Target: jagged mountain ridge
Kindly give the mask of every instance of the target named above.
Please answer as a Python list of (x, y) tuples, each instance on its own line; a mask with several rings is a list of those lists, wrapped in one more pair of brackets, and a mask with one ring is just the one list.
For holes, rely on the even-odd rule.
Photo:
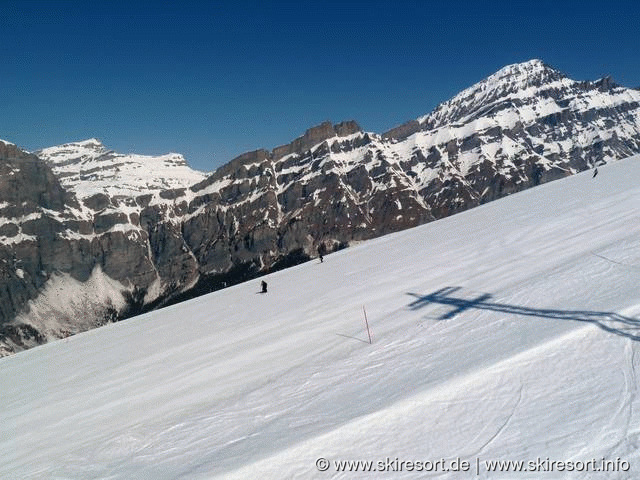
[[(510, 137), (522, 144), (528, 145), (537, 153), (551, 159), (572, 157), (572, 168), (583, 169), (601, 157), (611, 159), (634, 154), (639, 144), (635, 133), (639, 100), (636, 91), (616, 85), (609, 76), (595, 82), (580, 82), (572, 80), (539, 60), (532, 60), (524, 63), (507, 66), (440, 105), (431, 113), (383, 134), (387, 138), (401, 140), (417, 132), (430, 132), (431, 136), (441, 136), (436, 142), (445, 143), (450, 140), (457, 140), (494, 133), (508, 132)], [(629, 145), (619, 139), (633, 136)], [(588, 152), (593, 148), (600, 149), (593, 154)]]
[[(433, 112), (381, 135), (362, 131), (355, 122), (323, 123), (289, 144), (271, 150), (257, 150), (242, 155), (207, 176), (189, 170), (182, 158), (170, 154), (161, 160), (166, 169), (143, 168), (155, 159), (139, 157), (122, 170), (123, 156), (109, 151), (95, 140), (42, 150), (40, 168), (52, 170), (51, 189), (61, 192), (56, 209), (36, 199), (30, 209), (7, 216), (0, 208), (0, 267), (5, 273), (4, 296), (10, 300), (2, 312), (0, 338), (6, 353), (92, 327), (139, 310), (205, 291), (313, 256), (320, 242), (332, 248), (432, 221), (499, 197), (640, 151), (640, 92), (620, 87), (607, 78), (594, 82), (576, 82), (537, 60), (506, 67), (437, 107)], [(25, 158), (38, 158), (6, 145), (3, 160), (16, 169)], [(142, 167), (145, 188), (119, 180), (133, 178)], [(0, 206), (9, 207), (18, 200), (0, 189)], [(75, 291), (71, 304), (57, 300), (57, 291)], [(163, 186), (167, 172), (177, 172), (169, 188)], [(27, 184), (23, 190), (42, 190), (42, 186)], [(26, 178), (43, 183), (31, 174)]]

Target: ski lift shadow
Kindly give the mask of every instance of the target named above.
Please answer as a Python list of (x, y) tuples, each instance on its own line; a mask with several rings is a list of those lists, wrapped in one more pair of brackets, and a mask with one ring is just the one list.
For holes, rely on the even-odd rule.
[(364, 340), (353, 336), (345, 335), (347, 334), (336, 333), (336, 335), (346, 338), (356, 340), (360, 342), (362, 342), (368, 345), (370, 343), (366, 340)]
[(440, 320), (448, 320), (467, 310), (486, 310), (508, 314), (592, 323), (607, 332), (628, 338), (635, 341), (640, 341), (640, 319), (626, 316), (613, 312), (585, 310), (569, 310), (536, 308), (495, 302), (491, 302), (492, 294), (482, 293), (471, 298), (465, 298), (459, 295), (460, 287), (446, 287), (425, 295), (410, 292), (406, 294), (416, 299), (406, 306), (411, 310), (419, 310), (432, 305), (451, 307), (436, 318)]

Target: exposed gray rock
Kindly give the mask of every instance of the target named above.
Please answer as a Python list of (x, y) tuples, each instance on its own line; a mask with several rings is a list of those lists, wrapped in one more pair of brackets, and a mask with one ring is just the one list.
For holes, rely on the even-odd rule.
[(289, 144), (277, 147), (273, 150), (272, 155), (273, 159), (277, 160), (287, 155), (294, 153), (300, 154), (323, 141), (336, 136), (344, 137), (361, 131), (359, 125), (354, 121), (346, 121), (333, 126), (330, 122), (325, 122), (315, 127), (308, 129), (303, 136), (298, 138)]

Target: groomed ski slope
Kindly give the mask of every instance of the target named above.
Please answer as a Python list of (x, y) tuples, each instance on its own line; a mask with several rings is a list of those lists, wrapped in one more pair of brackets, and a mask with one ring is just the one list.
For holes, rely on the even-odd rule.
[[(168, 308), (0, 359), (0, 477), (9, 479), (414, 478), (634, 478), (640, 476), (640, 404), (638, 393), (640, 361), (640, 156), (601, 167), (595, 180), (588, 172), (547, 184), (427, 225), (370, 241), (314, 261), (267, 276), (270, 293), (261, 295), (259, 279)], [(630, 471), (490, 473), (483, 467), (488, 460), (614, 461), (618, 458), (630, 464)], [(470, 463), (470, 472), (337, 472), (333, 462), (343, 460), (426, 462), (459, 458)], [(374, 341), (369, 345), (363, 317), (364, 304)], [(329, 470), (320, 472), (315, 465), (319, 457), (330, 460)]]

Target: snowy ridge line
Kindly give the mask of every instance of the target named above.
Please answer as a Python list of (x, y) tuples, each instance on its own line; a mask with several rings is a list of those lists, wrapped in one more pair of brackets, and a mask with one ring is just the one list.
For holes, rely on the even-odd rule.
[[(274, 163), (286, 162), (286, 161), (299, 156), (303, 153), (309, 152), (313, 155), (320, 146), (326, 143), (331, 146), (335, 141), (343, 142), (347, 142), (362, 138), (367, 134), (372, 139), (378, 135), (373, 132), (360, 131), (355, 133), (343, 136), (335, 135), (319, 142), (306, 149), (300, 153), (293, 152), (271, 161)], [(247, 167), (261, 165), (264, 162), (258, 162), (245, 165)], [(277, 147), (270, 152), (271, 154), (279, 147)]]
[[(428, 387), (381, 408), (376, 411), (350, 420), (316, 436), (302, 440), (270, 455), (260, 458), (248, 465), (221, 473), (224, 478), (250, 478), (250, 472), (255, 471), (267, 472), (271, 469), (277, 469), (276, 465), (287, 464), (286, 460), (278, 461), (278, 458), (286, 457), (298, 460), (305, 457), (305, 452), (319, 450), (311, 447), (315, 444), (330, 445), (332, 437), (349, 436), (353, 431), (358, 432), (378, 423), (383, 423), (388, 416), (397, 416), (429, 403), (435, 397), (445, 397), (454, 396), (461, 390), (473, 390), (469, 388), (473, 384), (486, 382), (488, 377), (508, 370), (515, 364), (523, 364), (530, 360), (534, 360), (541, 354), (559, 347), (566, 347), (567, 342), (580, 342), (589, 336), (597, 336), (598, 328), (592, 324), (576, 326), (572, 331), (562, 333), (498, 361), (455, 376), (440, 384)], [(481, 452), (465, 453), (465, 457), (474, 457)], [(330, 446), (325, 449), (330, 452)], [(309, 464), (310, 469), (315, 465)], [(491, 440), (498, 435), (499, 431)]]

